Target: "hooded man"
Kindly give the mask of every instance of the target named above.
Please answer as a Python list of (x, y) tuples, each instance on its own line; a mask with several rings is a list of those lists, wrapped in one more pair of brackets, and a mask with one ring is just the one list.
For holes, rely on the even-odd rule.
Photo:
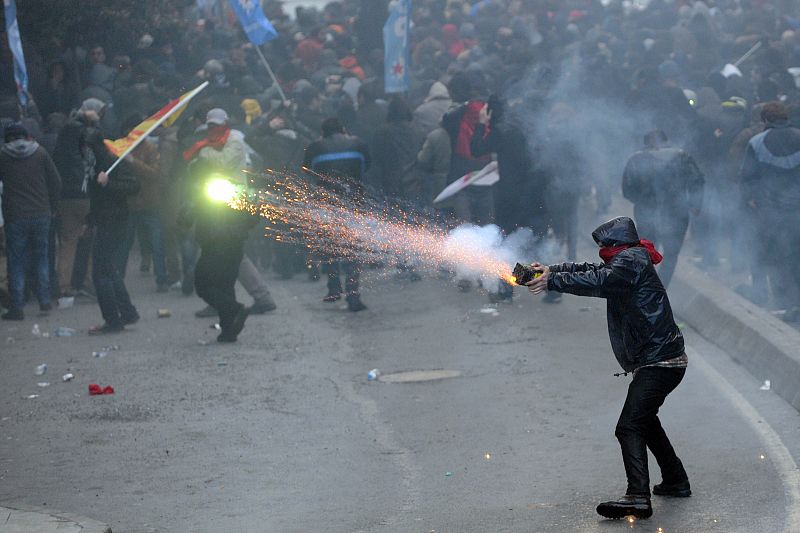
[(26, 273), (32, 265), (36, 275), (36, 293), (42, 313), (51, 310), (48, 253), (49, 232), (52, 218), (57, 211), (61, 180), (54, 164), (47, 152), (36, 143), (21, 124), (15, 123), (6, 127), (4, 133), (5, 143), (0, 150), (0, 183), (2, 187), (2, 210), (5, 221), (8, 279), (11, 302), (10, 310), (1, 317), (6, 320), (23, 320)]
[(432, 131), (440, 126), (441, 120), (444, 115), (452, 105), (452, 101), (448, 89), (443, 83), (436, 81), (432, 85), (424, 102), (418, 106), (414, 112), (414, 122), (421, 133), (426, 136)]
[(608, 328), (612, 349), (625, 375), (631, 372), (633, 376), (615, 434), (620, 443), (628, 482), (626, 494), (617, 500), (600, 503), (597, 513), (607, 518), (618, 519), (628, 516), (647, 518), (652, 515), (647, 448), (654, 454), (662, 473), (662, 483), (653, 487), (653, 494), (686, 498), (692, 494), (687, 474), (660, 423), (657, 413), (667, 396), (682, 381), (688, 363), (682, 333), (675, 323), (666, 291), (654, 267), (662, 258), (650, 241), (640, 239), (633, 221), (627, 217), (618, 217), (599, 226), (591, 235), (600, 247), (601, 263), (566, 263), (547, 266), (535, 262), (532, 266), (543, 274), (527, 284), (534, 294), (550, 291), (607, 299)]

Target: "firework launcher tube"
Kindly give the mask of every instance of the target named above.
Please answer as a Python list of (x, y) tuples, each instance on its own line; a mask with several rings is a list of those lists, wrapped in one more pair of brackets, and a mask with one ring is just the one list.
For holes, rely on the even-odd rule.
[(543, 275), (543, 270), (535, 269), (529, 266), (526, 266), (520, 263), (517, 263), (514, 268), (512, 275), (516, 284), (519, 285), (525, 285), (531, 281)]

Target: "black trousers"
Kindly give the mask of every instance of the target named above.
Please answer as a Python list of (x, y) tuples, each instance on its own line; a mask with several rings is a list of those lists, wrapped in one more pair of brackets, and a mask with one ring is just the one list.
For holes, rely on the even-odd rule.
[(656, 414), (670, 392), (676, 388), (683, 378), (686, 369), (678, 368), (644, 367), (638, 370), (629, 386), (628, 394), (616, 428), (615, 434), (620, 444), (628, 482), (627, 494), (638, 495), (650, 495), (650, 484), (647, 449), (653, 453), (661, 470), (663, 482), (674, 483), (686, 480), (687, 475), (681, 461), (677, 456)]
[(227, 331), (233, 319), (243, 306), (236, 300), (235, 289), (240, 264), (243, 259), (243, 242), (236, 242), (232, 243), (220, 243), (202, 246), (201, 253), (194, 270), (194, 283), (197, 294), (208, 304), (217, 310), (219, 314), (219, 323), (223, 333)]
[(92, 276), (98, 302), (104, 321), (111, 326), (119, 326), (139, 315), (133, 305), (119, 269), (120, 262), (125, 252), (125, 239), (127, 228), (125, 220), (119, 221), (102, 223), (97, 226), (93, 242), (92, 253)]
[(328, 261), (323, 264), (323, 271), (328, 277), (327, 288), (328, 286), (328, 294), (342, 294), (342, 286), (340, 278), (340, 271), (343, 270), (346, 278), (345, 285), (346, 299), (349, 301), (354, 300), (358, 300), (360, 296), (359, 289), (359, 285), (361, 264), (349, 261)]

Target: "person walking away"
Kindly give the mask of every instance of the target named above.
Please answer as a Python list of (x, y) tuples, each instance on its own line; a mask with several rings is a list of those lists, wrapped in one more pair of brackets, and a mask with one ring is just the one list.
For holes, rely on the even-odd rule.
[(654, 267), (662, 259), (650, 241), (640, 239), (634, 222), (629, 217), (618, 217), (599, 226), (591, 235), (598, 245), (602, 263), (566, 263), (547, 266), (535, 262), (532, 266), (543, 274), (527, 284), (533, 294), (552, 291), (606, 299), (608, 328), (612, 349), (625, 375), (633, 375), (615, 433), (620, 443), (628, 485), (624, 497), (597, 505), (597, 512), (606, 518), (619, 519), (625, 517), (650, 518), (652, 511), (647, 449), (652, 452), (661, 470), (663, 482), (652, 487), (655, 495), (687, 497), (692, 494), (687, 474), (659, 420), (658, 411), (667, 397), (683, 379), (688, 362), (685, 352), (683, 335), (674, 320), (668, 296)]
[[(321, 128), (322, 137), (308, 146), (305, 151), (303, 166), (316, 174), (329, 179), (319, 184), (328, 187), (333, 193), (355, 197), (359, 194), (364, 174), (370, 167), (371, 161), (367, 145), (357, 137), (348, 135), (337, 118), (329, 118), (324, 121)], [(367, 308), (361, 300), (359, 288), (361, 265), (351, 258), (326, 257), (322, 269), (329, 279), (327, 283), (328, 293), (322, 300), (329, 303), (340, 300), (342, 296), (342, 286), (339, 273), (344, 269), (346, 298), (350, 312), (359, 312)]]
[(685, 151), (671, 146), (662, 130), (654, 130), (644, 136), (644, 150), (638, 151), (629, 159), (623, 172), (622, 187), (623, 195), (634, 204), (634, 217), (643, 233), (652, 236), (655, 244), (663, 249), (663, 262), (658, 273), (665, 287), (669, 284), (674, 273), (690, 219), (690, 215), (698, 215), (703, 199), (704, 177), (692, 157)]
[(26, 273), (33, 267), (36, 278), (36, 293), (41, 313), (51, 311), (49, 263), (48, 258), (49, 233), (53, 218), (57, 212), (61, 183), (61, 178), (50, 156), (30, 136), (23, 125), (15, 123), (5, 127), (4, 134), (5, 143), (0, 150), (0, 183), (2, 187), (2, 211), (5, 222), (4, 228), (6, 237), (8, 284), (10, 296), (10, 309), (1, 317), (6, 320), (24, 320), (24, 314)]
[[(129, 161), (123, 160), (113, 173), (109, 174), (102, 170), (88, 183), (90, 202), (89, 224), (94, 233), (92, 252), (92, 275), (98, 303), (105, 323), (90, 328), (89, 335), (100, 335), (121, 332), (126, 325), (135, 324), (140, 317), (132, 302), (122, 276), (121, 266), (126, 253), (126, 236), (128, 224), (128, 198), (139, 192), (139, 185), (135, 178), (134, 164)], [(102, 137), (98, 130), (86, 140), (97, 157), (97, 168), (109, 168), (114, 159), (103, 143)]]
[(796, 267), (800, 245), (800, 212), (797, 207), (800, 203), (800, 129), (790, 125), (787, 108), (779, 102), (765, 104), (761, 116), (766, 129), (750, 139), (741, 168), (742, 194), (758, 225), (758, 241), (750, 243), (754, 253), (761, 257), (769, 278), (776, 307), (787, 310), (783, 320), (793, 321), (800, 317), (800, 272)]

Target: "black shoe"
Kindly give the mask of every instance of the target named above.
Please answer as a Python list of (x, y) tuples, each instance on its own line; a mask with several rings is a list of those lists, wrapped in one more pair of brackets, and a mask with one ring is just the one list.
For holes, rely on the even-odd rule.
[(597, 506), (597, 513), (606, 518), (613, 519), (621, 519), (630, 516), (641, 519), (645, 519), (652, 516), (652, 509), (650, 497), (641, 495), (626, 495), (619, 499), (614, 501), (603, 502)]
[(88, 331), (88, 335), (95, 336), (116, 333), (118, 333), (124, 330), (124, 326), (120, 324), (111, 325), (113, 324), (104, 323), (106, 324), (91, 327)]
[(237, 336), (233, 336), (229, 334), (222, 333), (220, 334), (219, 334), (217, 338), (217, 342), (222, 343), (233, 343), (237, 342), (238, 337)]
[(24, 313), (20, 310), (10, 310), (2, 315), (2, 320), (15, 321), (20, 321), (24, 320)]
[(238, 312), (233, 318), (231, 322), (230, 327), (227, 331), (223, 331), (221, 335), (225, 337), (229, 337), (235, 340), (243, 329), (248, 315), (248, 309), (243, 306), (241, 306)]
[(136, 323), (140, 320), (140, 316), (136, 311), (135, 313), (129, 316), (123, 317), (121, 320), (123, 326), (131, 325)]
[(217, 310), (209, 305), (198, 311), (194, 313), (197, 318), (209, 318), (218, 316)]
[(653, 494), (661, 496), (680, 497), (689, 497), (692, 495), (689, 480), (679, 482), (670, 484), (663, 482), (654, 486), (653, 489)]
[(267, 302), (265, 303), (254, 303), (248, 310), (248, 314), (261, 315), (275, 310), (278, 308), (274, 302)]
[(47, 316), (50, 312), (53, 309), (52, 304), (49, 303), (47, 304), (40, 305), (40, 316)]
[(341, 300), (342, 297), (341, 294), (329, 294), (323, 298), (323, 302), (330, 303), (332, 303)]
[(194, 278), (193, 274), (187, 274), (181, 281), (181, 292), (186, 296), (190, 296), (194, 291)]
[(367, 306), (359, 299), (355, 299), (348, 301), (348, 310), (352, 312), (359, 312), (367, 309)]

